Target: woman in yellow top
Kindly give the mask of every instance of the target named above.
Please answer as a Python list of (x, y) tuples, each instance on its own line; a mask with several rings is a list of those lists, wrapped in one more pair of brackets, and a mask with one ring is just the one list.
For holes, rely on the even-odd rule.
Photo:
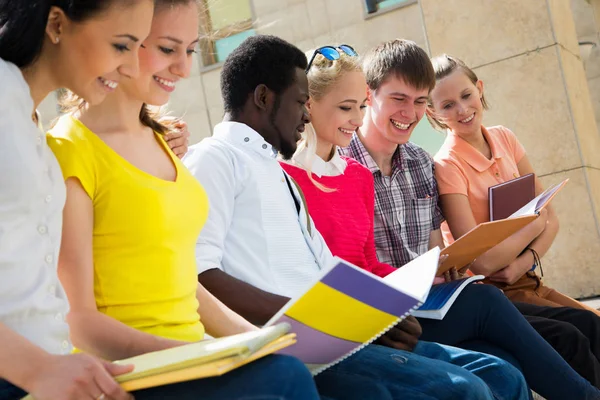
[[(207, 217), (209, 206), (205, 191), (169, 148), (163, 137), (166, 129), (152, 119), (145, 104), (164, 105), (178, 80), (189, 75), (193, 54), (198, 42), (198, 6), (194, 0), (157, 0), (150, 34), (140, 49), (140, 76), (105, 83), (113, 92), (103, 104), (79, 107), (78, 111), (62, 117), (49, 134), (48, 141), (62, 168), (67, 188), (67, 197), (64, 213), (63, 234), (58, 271), (71, 305), (68, 321), (74, 345), (81, 350), (111, 360), (119, 359), (202, 340), (205, 332), (217, 337), (255, 330), (254, 326), (226, 307), (198, 284), (195, 262), (195, 242)], [(154, 398), (238, 399), (245, 396), (293, 399), (317, 398), (316, 389), (309, 373), (299, 361), (289, 357), (269, 356), (222, 377), (202, 380), (167, 387)], [(285, 371), (275, 383), (271, 377), (279, 371)]]

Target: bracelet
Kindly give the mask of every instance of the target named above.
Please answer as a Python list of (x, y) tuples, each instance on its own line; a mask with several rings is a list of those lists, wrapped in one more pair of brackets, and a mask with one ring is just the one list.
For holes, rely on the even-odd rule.
[(528, 250), (532, 252), (534, 259), (534, 263), (530, 271), (534, 271), (535, 270), (537, 266), (539, 266), (542, 278), (543, 276), (543, 272), (541, 260), (536, 250), (530, 247), (529, 247), (525, 249)]

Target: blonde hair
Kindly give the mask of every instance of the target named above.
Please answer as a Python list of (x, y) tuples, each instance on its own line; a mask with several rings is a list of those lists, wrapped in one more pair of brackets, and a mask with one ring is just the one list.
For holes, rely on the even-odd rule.
[[(307, 74), (310, 100), (319, 100), (323, 98), (340, 79), (345, 73), (358, 71), (362, 71), (360, 57), (346, 55), (343, 51), (339, 50), (340, 58), (336, 60), (330, 60), (326, 58), (321, 54), (317, 54)], [(305, 168), (309, 178), (313, 184), (323, 191), (328, 192), (336, 191), (334, 189), (328, 188), (315, 180), (312, 176), (312, 162), (316, 156), (317, 140), (317, 135), (312, 123), (308, 123), (302, 136), (295, 154), (299, 154), (301, 151), (306, 150), (308, 154), (307, 161), (308, 165), (302, 166)], [(307, 53), (309, 58), (313, 52)]]

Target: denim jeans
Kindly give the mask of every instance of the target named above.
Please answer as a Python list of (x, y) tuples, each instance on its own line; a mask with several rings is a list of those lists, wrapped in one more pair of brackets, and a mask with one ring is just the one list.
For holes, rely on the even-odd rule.
[[(202, 379), (136, 391), (132, 393), (136, 400), (270, 400), (315, 400), (319, 398), (311, 374), (300, 361), (292, 357), (277, 355), (273, 355), (261, 359), (219, 377)], [(0, 400), (8, 400), (19, 399), (26, 394), (3, 380), (0, 389)]]
[[(500, 290), (490, 285), (470, 285), (465, 288), (443, 320), (419, 319), (423, 330), (422, 339), (442, 343), (447, 345), (470, 348), (473, 341), (485, 341), (491, 345), (485, 350), (500, 357), (507, 353), (518, 362), (527, 381), (533, 390), (549, 400), (578, 399), (600, 399), (600, 391), (574, 371), (564, 359), (538, 334)], [(501, 349), (499, 354), (494, 353), (494, 348)], [(482, 350), (481, 346), (476, 349)]]
[[(507, 362), (493, 356), (432, 343), (421, 341), (412, 352), (397, 350), (377, 345), (369, 345), (359, 352), (315, 377), (319, 393), (330, 398), (342, 400), (387, 400), (396, 399), (409, 400), (418, 399), (423, 400), (432, 399), (443, 400), (458, 399), (465, 400), (508, 399), (521, 400), (529, 398), (529, 392), (521, 373)], [(343, 390), (335, 382), (341, 377), (365, 381), (370, 380), (368, 389), (363, 388)]]

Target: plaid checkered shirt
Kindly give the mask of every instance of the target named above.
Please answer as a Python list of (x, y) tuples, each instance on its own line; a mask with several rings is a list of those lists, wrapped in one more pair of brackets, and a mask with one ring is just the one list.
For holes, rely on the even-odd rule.
[(342, 154), (353, 158), (368, 168), (373, 173), (375, 189), (374, 234), (378, 260), (398, 268), (427, 251), (431, 232), (440, 228), (443, 218), (438, 202), (439, 196), (434, 173), (434, 164), (430, 155), (420, 147), (409, 142), (398, 147), (392, 158), (393, 168), (391, 177), (383, 175), (375, 162), (356, 134), (355, 134), (349, 146), (340, 150)]

